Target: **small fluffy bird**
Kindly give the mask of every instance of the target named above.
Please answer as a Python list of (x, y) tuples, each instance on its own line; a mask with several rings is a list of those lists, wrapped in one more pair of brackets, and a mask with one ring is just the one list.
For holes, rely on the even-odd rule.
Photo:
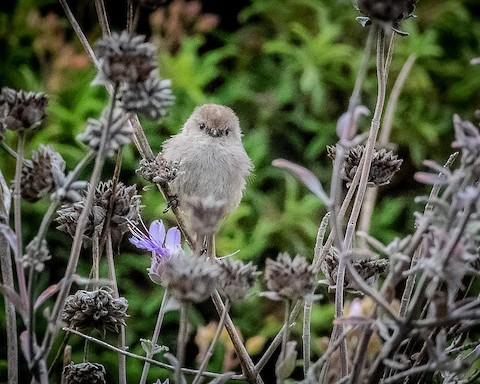
[(162, 152), (158, 155), (169, 161), (174, 161), (178, 163), (178, 174), (170, 184), (171, 193), (175, 195), (180, 209), (185, 216), (188, 229), (193, 232), (196, 238), (195, 250), (199, 250), (205, 238), (208, 252), (210, 255), (214, 246), (211, 240), (218, 227), (220, 220), (233, 210), (237, 208), (242, 198), (246, 183), (246, 179), (253, 169), (253, 165), (242, 144), (242, 135), (238, 118), (232, 109), (221, 105), (213, 104), (205, 104), (195, 109), (182, 128), (180, 132), (164, 142)]

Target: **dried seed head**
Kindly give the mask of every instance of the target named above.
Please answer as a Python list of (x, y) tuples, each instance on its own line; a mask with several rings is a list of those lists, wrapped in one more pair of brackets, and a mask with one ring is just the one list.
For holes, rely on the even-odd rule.
[(359, 10), (364, 16), (365, 20), (361, 19), (362, 25), (367, 25), (373, 22), (387, 23), (390, 24), (393, 30), (401, 34), (405, 35), (405, 32), (398, 31), (399, 23), (404, 20), (412, 16), (417, 0), (357, 0), (357, 6)]
[[(352, 263), (355, 269), (365, 281), (369, 284), (373, 283), (380, 275), (384, 274), (388, 266), (388, 260), (384, 259), (364, 258), (356, 260), (352, 260)], [(327, 280), (329, 286), (335, 286), (337, 281), (338, 267), (338, 252), (336, 248), (331, 247), (327, 255), (321, 265), (321, 270)], [(358, 286), (345, 275), (344, 287), (350, 290), (357, 290)]]
[[(374, 151), (368, 179), (368, 187), (381, 186), (389, 183), (394, 174), (399, 170), (403, 160), (392, 152), (382, 148), (378, 151)], [(360, 163), (361, 158), (363, 155), (365, 147), (361, 145), (351, 149), (345, 157), (341, 175), (343, 179), (347, 181), (347, 186), (350, 184), (354, 177)], [(336, 151), (334, 147), (328, 146), (327, 151), (328, 156), (335, 160)]]
[(29, 267), (33, 268), (38, 272), (43, 272), (45, 265), (45, 261), (50, 260), (51, 256), (48, 249), (46, 240), (43, 239), (40, 245), (38, 239), (36, 236), (26, 247), (26, 254), (22, 258), (22, 263), (25, 268)]
[(217, 231), (220, 221), (225, 215), (227, 211), (227, 203), (222, 200), (216, 200), (212, 195), (207, 198), (191, 197), (183, 202), (189, 218), (188, 226), (196, 235), (200, 239)]
[(124, 145), (130, 143), (133, 130), (132, 125), (128, 122), (129, 116), (124, 111), (119, 108), (114, 109), (109, 125), (109, 120), (110, 110), (107, 108), (100, 119), (88, 119), (88, 124), (84, 132), (78, 135), (78, 139), (88, 145), (92, 149), (97, 152), (100, 148), (102, 133), (104, 130), (108, 129), (108, 134), (106, 141), (105, 151), (108, 156), (113, 156), (118, 149)]
[(220, 290), (226, 297), (233, 301), (242, 299), (246, 296), (253, 285), (256, 279), (260, 274), (255, 266), (250, 262), (246, 264), (239, 260), (235, 260), (230, 258), (225, 258), (219, 262), (221, 272), (219, 280)]
[(291, 256), (286, 253), (280, 253), (275, 261), (271, 259), (267, 259), (266, 263), (265, 276), (268, 288), (280, 297), (278, 298), (295, 300), (306, 296), (312, 293), (316, 285), (316, 277), (312, 265), (307, 262), (306, 258), (298, 255), (292, 260)]
[(46, 95), (41, 93), (26, 92), (22, 90), (18, 91), (7, 87), (1, 89), (0, 98), (0, 125), (4, 129), (8, 129), (16, 131), (27, 130), (32, 130), (42, 123), (45, 116), (45, 109), (48, 101)]
[(196, 256), (188, 257), (184, 255), (180, 255), (177, 257), (173, 257), (163, 265), (163, 272), (161, 276), (164, 285), (168, 287), (175, 298), (180, 301), (185, 302), (201, 302), (205, 300), (214, 292), (217, 287), (219, 272), (219, 267), (215, 264), (202, 257)]
[(23, 198), (30, 202), (34, 202), (62, 187), (64, 183), (65, 162), (60, 154), (54, 151), (52, 147), (40, 145), (39, 149), (33, 152), (31, 160), (25, 160), (22, 167), (21, 182), (21, 193)]
[(128, 316), (126, 312), (128, 305), (127, 301), (124, 297), (116, 298), (112, 297), (112, 289), (105, 287), (92, 291), (79, 290), (73, 295), (67, 297), (62, 313), (62, 320), (68, 323), (69, 327), (80, 329), (96, 329), (104, 332), (108, 330), (118, 333), (121, 325), (125, 325), (125, 318)]
[[(103, 227), (108, 210), (111, 204), (112, 213), (109, 226), (114, 244), (118, 244), (124, 234), (129, 231), (128, 224), (130, 222), (134, 224), (138, 222), (140, 207), (140, 195), (137, 194), (136, 186), (126, 186), (120, 182), (116, 184), (114, 196), (112, 198), (113, 188), (113, 182), (110, 180), (106, 182), (100, 182), (95, 191), (94, 203), (85, 230), (84, 237), (91, 238), (95, 230), (100, 231)], [(85, 205), (85, 199), (88, 192), (84, 192), (83, 200), (68, 205), (64, 205), (58, 212), (59, 216), (56, 220), (59, 225), (57, 229), (68, 233), (74, 238), (78, 220)]]
[(126, 30), (120, 34), (113, 32), (111, 36), (104, 37), (98, 41), (95, 46), (96, 53), (100, 64), (100, 70), (94, 81), (97, 84), (106, 84), (109, 82), (141, 82), (145, 81), (156, 67), (155, 56), (156, 49), (154, 45), (145, 41), (145, 36), (139, 35), (131, 35)]
[(64, 367), (63, 374), (64, 379), (66, 384), (106, 384), (107, 382), (105, 377), (106, 373), (104, 366), (100, 364), (96, 363), (85, 362), (77, 364), (71, 363)]
[(159, 153), (154, 161), (150, 161), (144, 158), (140, 162), (140, 167), (138, 171), (145, 179), (151, 182), (163, 184), (168, 183), (175, 179), (177, 175), (178, 171), (178, 162), (170, 160), (166, 160), (162, 155), (162, 153)]
[(162, 80), (156, 75), (152, 75), (141, 83), (127, 83), (120, 89), (119, 96), (119, 104), (121, 108), (128, 112), (137, 113), (141, 114), (151, 120), (155, 120), (165, 116), (170, 106), (174, 105), (174, 97), (171, 88), (171, 80)]

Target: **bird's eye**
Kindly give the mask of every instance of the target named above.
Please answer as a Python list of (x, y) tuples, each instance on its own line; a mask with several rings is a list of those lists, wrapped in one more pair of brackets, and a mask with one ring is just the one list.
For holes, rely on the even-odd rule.
[(228, 135), (229, 133), (229, 129), (227, 127), (225, 130), (225, 135), (229, 136)]
[(205, 128), (205, 124), (204, 123), (200, 123), (199, 127), (201, 131), (202, 130)]

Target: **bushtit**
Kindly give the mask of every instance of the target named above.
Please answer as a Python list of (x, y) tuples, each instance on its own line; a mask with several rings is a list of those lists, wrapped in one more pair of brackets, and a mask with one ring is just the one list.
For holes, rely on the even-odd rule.
[[(217, 229), (221, 219), (238, 206), (242, 197), (246, 182), (246, 178), (254, 168), (242, 144), (242, 136), (238, 118), (232, 109), (221, 105), (211, 104), (205, 104), (195, 109), (184, 125), (179, 133), (164, 142), (161, 155), (164, 159), (178, 162), (178, 169), (177, 176), (170, 184), (171, 192), (176, 196), (180, 209), (186, 217), (188, 229), (192, 231), (196, 238), (195, 248), (198, 250), (205, 236), (211, 237)], [(208, 253), (212, 252), (213, 243), (206, 242)]]

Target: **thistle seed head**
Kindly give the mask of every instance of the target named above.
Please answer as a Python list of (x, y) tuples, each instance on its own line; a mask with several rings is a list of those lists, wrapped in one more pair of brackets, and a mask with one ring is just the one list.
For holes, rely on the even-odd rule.
[(118, 98), (120, 107), (127, 112), (141, 114), (151, 120), (156, 120), (163, 117), (167, 114), (168, 110), (174, 103), (174, 96), (172, 95), (171, 80), (162, 80), (156, 75), (150, 75), (144, 82), (138, 83), (126, 83), (121, 87)]
[(205, 300), (214, 292), (217, 287), (220, 271), (218, 266), (212, 262), (202, 257), (196, 256), (192, 256), (188, 257), (184, 255), (180, 255), (177, 257), (173, 257), (163, 265), (163, 272), (161, 276), (164, 285), (168, 287), (173, 296), (178, 300), (182, 302), (201, 302)]
[(313, 267), (304, 257), (297, 255), (293, 260), (287, 252), (279, 254), (276, 260), (266, 259), (265, 279), (269, 290), (275, 292), (280, 299), (289, 299), (293, 300), (301, 298), (313, 293), (317, 281)]
[(245, 298), (255, 282), (256, 279), (261, 273), (257, 271), (257, 267), (250, 262), (246, 264), (239, 260), (235, 260), (230, 258), (226, 258), (218, 262), (221, 270), (219, 281), (219, 291), (232, 301)]
[[(48, 101), (46, 95), (42, 93), (26, 92), (22, 90), (18, 91), (7, 87), (1, 89), (0, 98), (0, 127), (14, 131), (33, 130), (42, 123), (45, 117), (45, 109)], [(0, 140), (3, 134), (0, 131)]]
[(61, 155), (54, 151), (52, 147), (40, 145), (39, 149), (33, 152), (31, 160), (25, 160), (22, 167), (21, 182), (21, 193), (23, 198), (30, 202), (35, 202), (43, 197), (48, 195), (63, 186), (65, 177), (64, 175), (65, 167), (65, 163)]
[[(118, 244), (124, 234), (129, 231), (128, 224), (138, 222), (140, 207), (140, 195), (137, 194), (136, 186), (126, 186), (120, 182), (116, 184), (115, 193), (112, 198), (113, 190), (113, 182), (110, 180), (106, 182), (100, 182), (95, 191), (94, 203), (88, 219), (84, 234), (85, 238), (91, 238), (95, 230), (99, 231), (103, 228), (104, 222), (111, 203), (112, 213), (109, 226), (114, 244)], [(82, 200), (68, 205), (64, 205), (58, 212), (59, 216), (56, 220), (59, 225), (57, 229), (67, 233), (74, 237), (78, 220), (85, 205), (86, 196), (88, 192), (84, 192)], [(112, 203), (109, 202), (113, 199)]]
[(50, 260), (51, 256), (48, 249), (46, 240), (43, 239), (40, 245), (38, 239), (36, 236), (26, 247), (26, 254), (22, 258), (23, 265), (26, 269), (28, 267), (33, 268), (39, 273), (43, 271), (45, 266), (45, 261)]
[(122, 82), (142, 82), (146, 80), (152, 71), (156, 68), (155, 53), (156, 49), (154, 45), (145, 41), (145, 36), (139, 35), (132, 35), (126, 31), (119, 33), (114, 32), (109, 36), (104, 37), (95, 43), (95, 49), (100, 65), (100, 69), (98, 74), (94, 81), (97, 84), (106, 84), (109, 82), (117, 83)]
[(106, 375), (106, 371), (103, 365), (97, 363), (83, 362), (85, 363), (74, 364), (73, 362), (68, 365), (64, 367), (63, 374), (64, 379), (66, 384), (106, 384), (107, 382), (105, 377)]
[(108, 135), (106, 139), (105, 151), (108, 156), (113, 156), (119, 148), (129, 143), (130, 143), (133, 130), (132, 125), (128, 122), (129, 116), (122, 109), (118, 108), (114, 109), (110, 123), (109, 120), (110, 110), (107, 108), (100, 119), (88, 119), (88, 124), (84, 132), (83, 132), (77, 136), (78, 139), (88, 145), (93, 151), (98, 152), (100, 148), (102, 133), (103, 131), (108, 129)]
[(67, 323), (70, 327), (80, 329), (97, 329), (104, 333), (108, 330), (118, 333), (121, 325), (125, 325), (125, 318), (128, 316), (126, 312), (128, 305), (126, 298), (113, 298), (111, 288), (103, 287), (94, 291), (79, 290), (73, 295), (67, 297), (62, 313), (62, 320)]

